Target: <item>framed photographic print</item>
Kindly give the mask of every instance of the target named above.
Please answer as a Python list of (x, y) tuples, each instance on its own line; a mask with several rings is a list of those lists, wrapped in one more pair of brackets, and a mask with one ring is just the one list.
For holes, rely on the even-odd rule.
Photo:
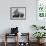
[(26, 18), (26, 7), (11, 7), (10, 10), (10, 19), (13, 20), (25, 20)]
[(46, 0), (38, 0), (37, 3), (37, 14), (39, 18), (46, 18)]
[(36, 4), (37, 2), (36, 7), (37, 11), (36, 20), (37, 25), (46, 25), (46, 0), (37, 0)]

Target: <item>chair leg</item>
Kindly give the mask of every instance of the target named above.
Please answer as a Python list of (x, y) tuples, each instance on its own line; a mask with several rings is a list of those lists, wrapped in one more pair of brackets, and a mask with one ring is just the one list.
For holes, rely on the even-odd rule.
[(5, 46), (7, 46), (7, 42), (6, 41), (4, 42)]

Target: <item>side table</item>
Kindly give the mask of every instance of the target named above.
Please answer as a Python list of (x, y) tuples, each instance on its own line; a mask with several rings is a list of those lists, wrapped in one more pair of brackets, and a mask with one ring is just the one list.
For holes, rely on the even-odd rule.
[(18, 46), (18, 33), (13, 34), (7, 33), (5, 35), (5, 46), (7, 46), (8, 42), (7, 41), (8, 36), (7, 38), (8, 35), (9, 37), (12, 36), (16, 36), (16, 40), (15, 38), (16, 42), (16, 45), (14, 46)]

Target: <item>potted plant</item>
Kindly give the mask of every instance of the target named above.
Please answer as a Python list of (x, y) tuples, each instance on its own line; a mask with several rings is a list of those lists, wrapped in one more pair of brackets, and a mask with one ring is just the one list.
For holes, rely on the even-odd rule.
[(45, 26), (41, 26), (33, 25), (31, 26), (37, 30), (41, 29), (45, 29)]
[(33, 34), (37, 39), (38, 43), (40, 43), (40, 41), (42, 38), (46, 38), (43, 36), (46, 36), (45, 34), (46, 34), (45, 32), (36, 32)]
[(37, 30), (38, 30), (38, 26), (36, 25), (32, 25), (32, 27), (36, 29)]

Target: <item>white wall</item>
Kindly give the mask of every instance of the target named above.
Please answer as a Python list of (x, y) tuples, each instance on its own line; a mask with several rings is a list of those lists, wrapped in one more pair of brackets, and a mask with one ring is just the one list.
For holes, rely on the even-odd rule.
[[(0, 0), (0, 31), (1, 29), (0, 33), (4, 32), (3, 31), (3, 29), (14, 27), (18, 26), (21, 30), (18, 30), (22, 32), (28, 32), (32, 30), (29, 30), (29, 28), (32, 24), (36, 24), (36, 0), (31, 0), (33, 1), (29, 0), (15, 0), (11, 1), (13, 0), (7, 0), (9, 1), (3, 0), (5, 1)], [(26, 20), (10, 20), (10, 7), (26, 7)]]
[[(32, 31), (33, 32), (30, 26), (33, 24), (36, 24), (36, 0), (0, 0), (0, 34), (1, 34), (7, 30), (7, 29), (13, 27), (17, 27), (15, 26), (19, 27), (19, 31), (22, 32), (30, 32), (31, 36), (32, 35)], [(10, 7), (26, 7), (26, 20), (10, 20)]]

